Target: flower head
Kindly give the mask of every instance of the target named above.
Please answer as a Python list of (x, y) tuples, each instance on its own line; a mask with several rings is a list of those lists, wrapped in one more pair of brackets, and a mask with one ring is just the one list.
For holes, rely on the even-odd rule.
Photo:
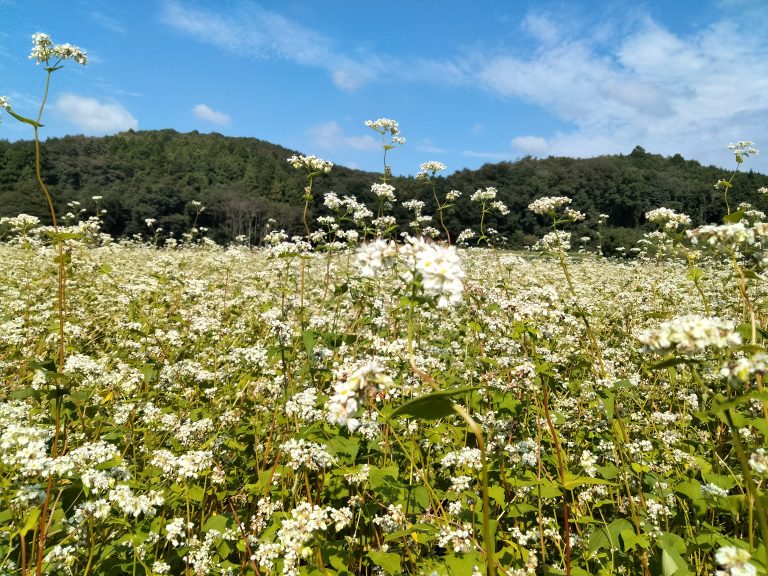
[(79, 48), (68, 43), (56, 45), (48, 34), (39, 32), (32, 35), (33, 47), (29, 57), (30, 60), (35, 60), (36, 64), (44, 63), (49, 64), (51, 60), (55, 60), (54, 67), (63, 60), (72, 59), (77, 63), (83, 65), (87, 64), (87, 54)]
[(293, 155), (286, 160), (296, 169), (305, 169), (310, 173), (329, 173), (333, 167), (333, 163), (319, 158), (313, 155), (308, 156), (298, 155)]
[(403, 145), (406, 139), (400, 136), (399, 125), (397, 121), (385, 118), (380, 118), (374, 121), (366, 120), (364, 124), (380, 134), (384, 137), (388, 134), (391, 136), (391, 143)]
[(735, 143), (731, 143), (728, 147), (735, 156), (736, 161), (740, 164), (743, 162), (743, 158), (749, 157), (751, 155), (758, 155), (758, 150), (754, 146), (752, 141), (739, 141)]
[(557, 209), (570, 204), (571, 198), (559, 196), (561, 197), (543, 197), (536, 200), (529, 204), (528, 208), (533, 212), (540, 215), (553, 214)]
[(438, 295), (438, 307), (444, 307), (461, 302), (463, 291), (463, 282), (464, 274), (459, 257), (454, 246), (445, 246), (429, 243), (421, 239), (414, 238), (403, 248), (402, 253), (411, 266), (411, 275), (420, 278), (425, 292)]
[(420, 171), (418, 174), (418, 178), (425, 178), (434, 177), (437, 172), (443, 171), (446, 169), (446, 165), (440, 162), (436, 161), (431, 161), (420, 164)]
[(675, 231), (681, 226), (687, 226), (691, 224), (691, 220), (690, 217), (684, 214), (680, 214), (669, 208), (662, 207), (650, 211), (645, 214), (646, 219), (651, 222), (663, 225), (664, 229), (670, 231)]
[(685, 315), (663, 323), (654, 330), (646, 331), (639, 335), (639, 340), (645, 345), (646, 349), (657, 352), (676, 350), (684, 354), (698, 354), (710, 347), (720, 349), (741, 343), (741, 336), (735, 330), (732, 322), (714, 318), (702, 317), (694, 315)]
[(496, 199), (497, 188), (493, 187), (487, 187), (484, 189), (479, 189), (471, 195), (470, 199), (471, 201), (482, 202)]
[(753, 576), (757, 574), (755, 566), (747, 562), (751, 557), (750, 553), (746, 550), (732, 546), (722, 546), (715, 554), (715, 561), (725, 570), (718, 570), (715, 576)]

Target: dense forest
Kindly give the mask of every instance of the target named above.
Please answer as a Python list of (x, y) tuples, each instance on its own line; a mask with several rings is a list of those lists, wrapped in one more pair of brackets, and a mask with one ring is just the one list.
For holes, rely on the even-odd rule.
[[(190, 229), (198, 211), (192, 201), (199, 201), (207, 208), (198, 216), (197, 225), (207, 228), (207, 235), (218, 242), (227, 242), (242, 234), (258, 244), (270, 218), (290, 234), (301, 234), (305, 173), (292, 168), (286, 159), (295, 152), (258, 139), (162, 130), (158, 131), (130, 131), (107, 137), (74, 136), (47, 140), (42, 146), (42, 174), (56, 200), (58, 212), (81, 211), (84, 217), (103, 209), (104, 230), (115, 237), (151, 234), (145, 219), (155, 219), (166, 235), (179, 236)], [(463, 193), (444, 216), (453, 237), (466, 228), (477, 228), (480, 218), (480, 205), (469, 198), (475, 190), (493, 185), (498, 191), (498, 198), (510, 208), (509, 215), (492, 214), (484, 221), (514, 248), (532, 244), (545, 230), (545, 222), (526, 209), (531, 200), (543, 196), (567, 196), (573, 198), (573, 207), (586, 213), (588, 219), (575, 228), (576, 236), (594, 236), (598, 214), (609, 215), (602, 232), (604, 250), (610, 252), (621, 246), (632, 246), (646, 228), (644, 213), (663, 206), (688, 214), (695, 224), (721, 221), (725, 210), (721, 192), (712, 186), (720, 179), (728, 179), (732, 173), (680, 157), (662, 157), (636, 147), (630, 154), (582, 159), (554, 157), (487, 164), (476, 170), (464, 170), (434, 180), (440, 199), (451, 189)], [(48, 211), (34, 177), (34, 143), (0, 141), (0, 217), (28, 213), (49, 222)], [(352, 196), (374, 208), (377, 202), (370, 185), (379, 181), (380, 175), (336, 166), (331, 173), (315, 179), (312, 218), (326, 214), (322, 199), (325, 192)], [(425, 201), (424, 214), (436, 213), (430, 185), (414, 177), (395, 177), (392, 182), (399, 202), (392, 209), (401, 227), (406, 227), (410, 216), (399, 203), (413, 198)], [(768, 209), (768, 199), (761, 198), (756, 189), (768, 185), (768, 176), (746, 171), (737, 175), (731, 195), (733, 205), (747, 201), (759, 209)]]

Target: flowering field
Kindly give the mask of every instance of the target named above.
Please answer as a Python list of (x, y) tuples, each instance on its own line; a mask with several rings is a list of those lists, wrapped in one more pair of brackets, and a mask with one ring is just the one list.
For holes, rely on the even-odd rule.
[[(46, 92), (35, 120), (21, 115), (1, 96), (0, 109), (35, 129), (35, 176), (50, 209), (51, 227), (28, 215), (0, 219), (0, 535), (0, 575), (235, 575), (545, 575), (746, 576), (766, 573), (768, 396), (763, 388), (766, 354), (765, 214), (743, 204), (731, 212), (728, 196), (735, 176), (716, 183), (728, 211), (724, 224), (689, 229), (689, 217), (663, 207), (645, 214), (659, 229), (646, 235), (633, 261), (609, 261), (598, 254), (571, 253), (568, 224), (585, 219), (566, 196), (537, 198), (528, 207), (552, 228), (524, 257), (493, 248), (500, 239), (485, 223), (487, 215), (509, 213), (491, 186), (470, 196), (481, 206), (479, 227), (452, 235), (443, 218), (461, 191), (438, 196), (434, 177), (446, 167), (440, 162), (423, 163), (419, 177), (431, 188), (436, 214), (424, 214), (424, 200), (404, 201), (413, 218), (405, 231), (388, 212), (396, 199), (386, 154), (404, 141), (393, 119), (365, 122), (383, 138), (384, 174), (371, 188), (379, 201), (375, 211), (352, 197), (324, 194), (325, 216), (310, 218), (314, 181), (333, 166), (313, 156), (294, 155), (287, 161), (307, 174), (302, 237), (270, 232), (265, 248), (215, 246), (194, 227), (180, 239), (165, 238), (148, 218), (151, 239), (116, 242), (99, 232), (101, 212), (76, 225), (60, 226), (53, 197), (42, 176), (38, 135), (51, 76), (66, 60), (86, 64), (85, 52), (38, 33), (30, 57), (47, 72)], [(750, 141), (731, 145), (738, 164), (756, 151)], [(454, 243), (486, 245), (458, 250)]]
[[(764, 573), (762, 484), (768, 465), (762, 449), (766, 425), (759, 389), (766, 359), (762, 346), (754, 343), (734, 268), (713, 263), (700, 267), (696, 284), (687, 265), (647, 259), (616, 263), (588, 255), (567, 262), (568, 281), (558, 259), (475, 249), (453, 252), (425, 244), (323, 254), (300, 255), (284, 243), (266, 250), (200, 245), (161, 250), (141, 244), (72, 245), (67, 275), (66, 360), (60, 377), (52, 360), (57, 354), (55, 248), (20, 242), (2, 245), (0, 365), (4, 382), (0, 399), (1, 573), (31, 573), (40, 553), (44, 574), (468, 574), (487, 571), (491, 546), (501, 574), (713, 574), (717, 557), (736, 574)], [(755, 304), (766, 297), (757, 281), (745, 279)], [(39, 531), (46, 530), (45, 549), (37, 550)]]

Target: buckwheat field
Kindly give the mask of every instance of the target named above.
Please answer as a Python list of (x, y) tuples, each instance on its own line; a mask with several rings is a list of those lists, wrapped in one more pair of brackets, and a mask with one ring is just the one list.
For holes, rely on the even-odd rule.
[[(215, 245), (195, 227), (180, 241), (113, 239), (99, 232), (99, 219), (60, 225), (43, 179), (38, 182), (51, 207), (52, 226), (26, 215), (2, 219), (0, 254), (0, 574), (155, 575), (397, 575), (750, 575), (766, 573), (768, 396), (762, 386), (768, 363), (766, 348), (765, 215), (742, 205), (722, 223), (691, 229), (689, 217), (662, 206), (646, 216), (659, 230), (646, 235), (635, 258), (611, 260), (597, 252), (571, 251), (569, 226), (585, 217), (566, 197), (539, 197), (528, 208), (552, 229), (529, 253), (498, 249), (484, 216), (507, 210), (492, 188), (464, 192), (483, 207), (477, 227), (452, 238), (442, 219), (460, 190), (435, 199), (437, 214), (423, 215), (423, 205), (411, 200), (412, 223), (399, 228), (387, 211), (398, 198), (386, 168), (386, 153), (403, 143), (396, 121), (380, 119), (366, 123), (382, 138), (385, 172), (373, 189), (380, 205), (368, 208), (353, 198), (324, 194), (325, 217), (314, 221), (307, 215), (314, 182), (333, 167), (315, 156), (293, 156), (288, 162), (306, 174), (304, 234), (290, 238), (276, 226), (261, 246)], [(33, 55), (50, 75), (64, 59), (85, 63), (83, 51), (36, 34)], [(749, 141), (731, 145), (738, 165), (757, 152)], [(737, 173), (717, 185), (726, 201), (739, 190)], [(419, 175), (429, 185), (444, 165), (429, 161)], [(37, 131), (41, 121), (22, 117), (2, 98), (2, 108)]]

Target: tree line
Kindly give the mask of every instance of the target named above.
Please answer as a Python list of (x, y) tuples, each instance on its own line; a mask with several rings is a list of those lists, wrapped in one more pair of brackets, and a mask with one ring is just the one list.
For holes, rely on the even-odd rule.
[[(42, 144), (42, 175), (54, 196), (59, 214), (82, 211), (83, 217), (103, 209), (104, 231), (117, 238), (153, 234), (145, 222), (150, 219), (167, 234), (178, 238), (196, 222), (214, 241), (226, 243), (241, 235), (258, 244), (271, 218), (290, 234), (302, 234), (305, 174), (292, 168), (285, 159), (297, 152), (261, 140), (167, 130), (131, 131), (104, 137), (69, 136), (49, 139)], [(487, 164), (476, 170), (465, 169), (433, 180), (439, 199), (453, 189), (463, 193), (444, 214), (445, 223), (454, 238), (463, 230), (478, 227), (481, 206), (469, 198), (479, 188), (496, 187), (497, 197), (511, 209), (508, 215), (490, 214), (485, 221), (512, 249), (533, 244), (547, 230), (546, 223), (527, 210), (528, 203), (541, 196), (567, 196), (573, 199), (572, 207), (587, 214), (587, 220), (571, 228), (577, 237), (588, 237), (596, 243), (598, 214), (609, 216), (600, 232), (604, 251), (610, 253), (620, 247), (630, 248), (648, 227), (644, 216), (647, 211), (664, 206), (689, 215), (694, 225), (721, 222), (726, 209), (720, 192), (713, 183), (731, 177), (731, 172), (687, 160), (678, 154), (668, 157), (649, 153), (638, 146), (629, 154), (580, 159), (554, 157)], [(49, 222), (48, 208), (34, 178), (34, 142), (0, 140), (0, 217), (27, 213)], [(370, 186), (379, 180), (379, 174), (335, 166), (331, 173), (315, 180), (311, 218), (329, 214), (323, 205), (324, 192), (353, 196), (373, 208), (378, 204)], [(392, 209), (401, 229), (407, 229), (409, 214), (399, 203), (416, 198), (425, 202), (424, 215), (437, 213), (431, 186), (415, 177), (393, 177), (398, 201)], [(730, 198), (768, 210), (768, 199), (762, 199), (756, 189), (768, 186), (768, 176), (750, 171), (738, 174)], [(200, 201), (207, 209), (199, 215), (192, 201)]]

